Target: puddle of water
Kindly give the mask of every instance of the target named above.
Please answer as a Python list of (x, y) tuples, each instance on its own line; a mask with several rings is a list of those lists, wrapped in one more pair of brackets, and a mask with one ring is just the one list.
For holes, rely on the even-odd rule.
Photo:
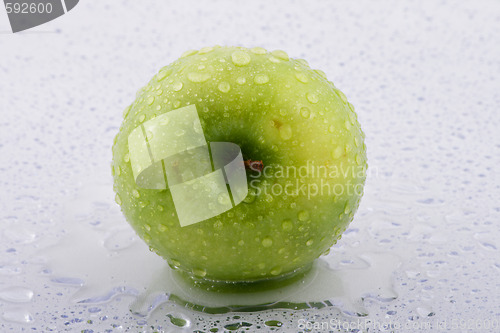
[[(111, 188), (108, 184), (94, 185), (83, 188), (79, 196), (67, 204), (62, 218), (64, 222), (64, 232), (53, 246), (47, 248), (40, 254), (47, 258), (46, 271), (51, 282), (77, 288), (70, 300), (77, 303), (89, 306), (108, 302), (121, 295), (129, 295), (135, 297), (130, 306), (131, 312), (139, 318), (147, 318), (162, 305), (171, 304), (210, 314), (241, 312), (253, 312), (272, 309), (319, 309), (333, 306), (347, 316), (366, 316), (368, 313), (363, 304), (363, 300), (368, 298), (387, 303), (397, 297), (392, 285), (392, 274), (401, 262), (401, 258), (388, 252), (364, 252), (360, 249), (349, 254), (348, 258), (333, 250), (331, 254), (316, 261), (309, 271), (299, 274), (293, 282), (266, 289), (254, 284), (241, 289), (229, 287), (216, 291), (195, 285), (170, 268), (162, 258), (149, 251), (147, 246), (137, 237), (122, 216), (118, 208), (107, 203), (113, 202)], [(357, 228), (347, 232), (346, 237), (356, 237)]]

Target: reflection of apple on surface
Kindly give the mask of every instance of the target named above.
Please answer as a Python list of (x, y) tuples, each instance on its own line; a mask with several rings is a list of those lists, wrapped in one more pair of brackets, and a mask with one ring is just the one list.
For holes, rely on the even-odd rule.
[[(326, 77), (322, 71), (310, 69), (306, 61), (299, 59), (290, 59), (284, 51), (268, 52), (262, 48), (220, 47), (208, 47), (197, 51), (189, 51), (173, 63), (161, 69), (137, 95), (137, 99), (124, 111), (124, 120), (113, 146), (113, 170), (116, 199), (128, 221), (154, 252), (166, 258), (171, 266), (200, 278), (229, 281), (249, 281), (284, 276), (305, 267), (330, 248), (341, 236), (357, 209), (362, 194), (366, 168), (366, 150), (363, 134), (352, 106), (345, 97)], [(241, 204), (219, 215), (192, 225), (181, 227), (174, 207), (170, 190), (141, 189), (137, 185), (132, 174), (127, 136), (139, 125), (162, 114), (192, 104), (196, 106), (205, 137), (209, 142), (233, 142), (241, 148), (247, 172), (249, 194)]]

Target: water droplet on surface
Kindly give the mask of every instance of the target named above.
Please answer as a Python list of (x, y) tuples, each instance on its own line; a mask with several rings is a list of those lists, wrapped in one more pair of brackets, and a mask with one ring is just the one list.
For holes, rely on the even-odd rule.
[(183, 87), (183, 83), (181, 82), (174, 82), (176, 83), (172, 84), (172, 89), (175, 91), (180, 91)]
[(257, 74), (256, 76), (255, 74), (254, 81), (255, 83), (260, 85), (269, 82), (269, 78), (268, 75), (264, 74)]
[(310, 92), (306, 93), (306, 98), (310, 103), (314, 104), (318, 103), (319, 99), (317, 95), (315, 93), (311, 93)]
[(299, 72), (295, 74), (296, 79), (301, 82), (304, 83), (308, 83), (309, 81), (308, 77), (307, 76), (307, 75), (302, 72)]
[(116, 194), (115, 197), (115, 202), (119, 205), (121, 205), (122, 202), (120, 197), (119, 194)]
[(132, 192), (132, 194), (135, 198), (139, 198), (140, 196), (140, 194), (138, 190), (134, 189)]
[(127, 163), (130, 161), (130, 157), (129, 153), (126, 153), (124, 156), (124, 162)]
[(285, 51), (281, 50), (276, 50), (271, 52), (271, 54), (275, 57), (279, 59), (287, 61), (289, 60), (289, 56), (288, 55)]
[(162, 70), (158, 73), (157, 77), (157, 81), (161, 81), (171, 74), (172, 72), (172, 70), (170, 69), (164, 69), (166, 70)]
[[(206, 81), (210, 79), (210, 74), (206, 73), (194, 72), (192, 72), (188, 74), (188, 80), (195, 83), (201, 83)], [(177, 89), (180, 90), (180, 89), (181, 88)], [(175, 88), (174, 89), (175, 91)]]
[(205, 54), (210, 52), (214, 50), (214, 48), (212, 47), (204, 47), (200, 49), (198, 53), (201, 54)]
[(150, 97), (149, 95), (146, 101), (148, 105), (152, 105), (154, 103), (155, 97), (151, 95)]
[(338, 159), (342, 156), (343, 150), (342, 152), (342, 148), (341, 146), (337, 146), (335, 150), (332, 151), (332, 158), (334, 159)]
[(298, 214), (298, 219), (303, 222), (308, 220), (309, 218), (309, 212), (305, 211), (300, 211)]
[(15, 286), (16, 287), (11, 287), (0, 290), (0, 300), (11, 302), (21, 303), (25, 302), (29, 302), (32, 300), (34, 293), (33, 291), (27, 288)]
[(246, 83), (246, 78), (244, 77), (238, 77), (236, 80), (237, 84), (242, 85)]
[(262, 246), (264, 247), (268, 247), (272, 246), (273, 242), (273, 240), (271, 238), (267, 237), (262, 240)]
[(229, 92), (231, 88), (229, 83), (225, 82), (221, 82), (220, 84), (219, 82), (218, 88), (221, 92), (225, 93)]
[(189, 51), (185, 51), (181, 56), (181, 58), (187, 57), (195, 54), (199, 52), (196, 50), (187, 50)]
[(225, 205), (229, 204), (230, 200), (228, 196), (228, 195), (223, 193), (218, 196), (218, 202), (223, 205)]
[(306, 246), (310, 246), (315, 242), (311, 239), (310, 239), (306, 242)]
[(267, 53), (267, 52), (264, 48), (260, 47), (255, 47), (250, 50), (250, 51), (255, 54), (262, 55)]
[(237, 66), (244, 66), (249, 64), (251, 60), (251, 59), (250, 55), (243, 51), (236, 51), (232, 53), (231, 58), (233, 63)]
[(238, 243), (239, 246), (243, 246), (245, 244), (244, 240), (239, 240)]
[(292, 136), (292, 130), (290, 125), (288, 124), (284, 124), (280, 126), (279, 131), (280, 137), (284, 140), (289, 140)]
[(205, 277), (207, 273), (205, 269), (193, 269), (193, 274), (198, 277)]
[(310, 114), (310, 109), (306, 107), (302, 107), (300, 110), (300, 113), (303, 118), (309, 118)]
[(272, 276), (273, 275), (276, 276), (280, 274), (282, 270), (282, 267), (280, 266), (276, 266), (272, 268), (270, 272)]
[(162, 119), (159, 121), (160, 125), (164, 126), (168, 124), (169, 122), (169, 117), (167, 116), (162, 116)]
[(287, 219), (282, 222), (282, 229), (285, 231), (290, 231), (292, 229), (293, 225), (291, 221)]
[(153, 132), (152, 132), (148, 130), (147, 132), (146, 130), (146, 140), (149, 141), (153, 138)]
[(185, 130), (181, 129), (178, 129), (175, 133), (176, 136), (179, 137), (184, 135), (185, 134)]
[(2, 313), (2, 317), (4, 320), (19, 323), (28, 323), (34, 320), (32, 316), (28, 311), (20, 309), (16, 309), (18, 310), (7, 310)]
[(146, 115), (142, 114), (139, 116), (139, 121), (140, 123), (144, 122), (145, 118), (145, 116)]
[(314, 69), (316, 70), (312, 70), (320, 76), (325, 79), (327, 79), (327, 75), (322, 70)]

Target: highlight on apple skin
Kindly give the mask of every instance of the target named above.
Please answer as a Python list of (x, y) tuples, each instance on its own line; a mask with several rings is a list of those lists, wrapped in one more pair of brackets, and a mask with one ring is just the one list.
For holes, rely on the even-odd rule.
[[(138, 92), (135, 100), (123, 113), (124, 120), (113, 144), (112, 170), (116, 200), (128, 222), (153, 251), (167, 260), (170, 266), (197, 279), (236, 282), (261, 280), (288, 276), (306, 267), (338, 241), (355, 214), (362, 196), (367, 166), (365, 138), (353, 107), (321, 70), (311, 69), (305, 60), (291, 58), (282, 50), (269, 52), (262, 48), (225, 47), (215, 46), (185, 52), (179, 59), (164, 67)], [(134, 177), (129, 146), (129, 137), (133, 130), (157, 117), (190, 105), (195, 105), (206, 142), (227, 142), (235, 144), (240, 148), (246, 172), (248, 193), (242, 202), (220, 214), (190, 225), (181, 226), (170, 188), (156, 189), (139, 187)]]

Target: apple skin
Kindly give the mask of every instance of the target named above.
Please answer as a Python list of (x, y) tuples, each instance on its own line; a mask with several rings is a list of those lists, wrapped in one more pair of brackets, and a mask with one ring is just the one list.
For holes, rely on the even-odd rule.
[[(153, 251), (165, 258), (172, 267), (197, 278), (219, 281), (253, 281), (284, 276), (308, 265), (335, 244), (352, 219), (359, 205), (365, 180), (366, 162), (366, 148), (363, 134), (352, 106), (343, 95), (326, 77), (322, 71), (310, 69), (306, 61), (301, 59), (291, 59), (284, 51), (269, 52), (261, 48), (225, 47), (215, 46), (184, 53), (182, 57), (162, 69), (137, 94), (136, 99), (124, 112), (124, 120), (114, 141), (112, 169), (116, 199), (129, 223)], [(232, 142), (240, 146), (244, 160), (262, 161), (264, 168), (268, 167), (268, 176), (251, 169), (247, 170), (249, 194), (242, 203), (220, 215), (189, 226), (180, 226), (169, 190), (138, 189), (133, 177), (128, 148), (128, 135), (140, 124), (159, 115), (191, 104), (196, 105), (206, 139), (217, 142)], [(308, 165), (328, 167), (328, 176), (278, 175), (279, 167), (298, 167)], [(321, 181), (336, 186), (336, 192), (328, 191), (315, 195), (300, 190), (300, 186), (320, 185)], [(286, 194), (274, 195), (287, 185), (291, 183)], [(330, 170), (337, 170), (333, 176)]]

